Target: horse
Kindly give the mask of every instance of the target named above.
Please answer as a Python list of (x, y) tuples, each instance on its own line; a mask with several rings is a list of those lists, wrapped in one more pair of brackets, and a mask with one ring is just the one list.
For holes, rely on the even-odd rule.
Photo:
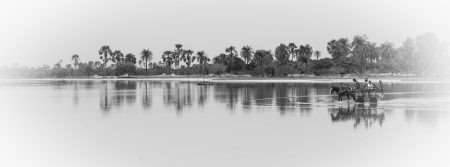
[(330, 90), (330, 94), (336, 93), (339, 97), (338, 99), (341, 103), (342, 102), (342, 98), (343, 96), (347, 96), (348, 102), (350, 99), (351, 96), (355, 102), (356, 100), (357, 102), (355, 95), (354, 90), (353, 92), (350, 88), (341, 86), (332, 86)]

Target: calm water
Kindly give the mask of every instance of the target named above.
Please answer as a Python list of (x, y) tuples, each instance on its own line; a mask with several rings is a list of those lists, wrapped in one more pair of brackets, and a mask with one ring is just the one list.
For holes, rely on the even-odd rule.
[(212, 86), (199, 86), (192, 82), (118, 81), (0, 81), (0, 166), (158, 166), (182, 167), (187, 166), (203, 167), (220, 166), (226, 167), (233, 166), (328, 166), (450, 166), (450, 85), (435, 83), (419, 83), (385, 84), (385, 96), (376, 104), (357, 105), (352, 102), (337, 103), (337, 97), (328, 95), (330, 84), (317, 84), (217, 83)]

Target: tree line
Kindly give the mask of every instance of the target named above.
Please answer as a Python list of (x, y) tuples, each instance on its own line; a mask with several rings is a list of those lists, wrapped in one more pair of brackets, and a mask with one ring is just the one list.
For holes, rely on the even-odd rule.
[(322, 75), (332, 75), (355, 74), (360, 75), (386, 73), (406, 73), (423, 75), (447, 73), (449, 72), (440, 70), (450, 62), (447, 43), (442, 41), (433, 33), (427, 33), (413, 38), (407, 38), (401, 46), (397, 47), (391, 42), (386, 42), (379, 44), (370, 41), (366, 35), (355, 35), (353, 39), (343, 38), (332, 39), (326, 45), (327, 51), (331, 57), (324, 57), (320, 51), (316, 50), (309, 44), (281, 43), (274, 50), (256, 49), (249, 45), (243, 46), (239, 49), (234, 46), (226, 47), (222, 53), (210, 59), (204, 51), (195, 51), (184, 48), (182, 44), (175, 44), (173, 49), (164, 51), (161, 55), (161, 61), (152, 62), (154, 55), (150, 49), (143, 49), (137, 56), (131, 53), (124, 54), (121, 50), (114, 50), (108, 45), (101, 46), (98, 52), (98, 60), (82, 62), (79, 55), (75, 54), (71, 56), (72, 62), (64, 66), (60, 60), (51, 67), (47, 65), (31, 68), (26, 67), (9, 69), (3, 68), (3, 71), (13, 71), (20, 74), (36, 77), (73, 77), (99, 75), (103, 76), (120, 75), (159, 75), (163, 74), (194, 75), (206, 75), (210, 74), (219, 75), (226, 74), (261, 76), (287, 76), (291, 74)]

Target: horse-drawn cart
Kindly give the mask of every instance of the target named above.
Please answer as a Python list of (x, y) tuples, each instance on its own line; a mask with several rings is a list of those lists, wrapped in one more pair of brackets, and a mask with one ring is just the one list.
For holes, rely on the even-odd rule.
[(342, 101), (342, 97), (346, 96), (350, 101), (350, 96), (354, 101), (358, 103), (362, 103), (367, 102), (376, 103), (380, 97), (381, 98), (383, 95), (383, 87), (380, 81), (380, 85), (375, 86), (372, 88), (368, 88), (366, 87), (358, 89), (353, 88), (346, 86), (332, 86), (330, 92), (330, 94), (337, 94), (339, 97), (338, 101)]
[(377, 103), (378, 99), (382, 97), (383, 93), (383, 90), (380, 88), (374, 88), (370, 89), (366, 88), (361, 88), (363, 89), (356, 89), (352, 90), (356, 98), (355, 102), (362, 103), (366, 102)]

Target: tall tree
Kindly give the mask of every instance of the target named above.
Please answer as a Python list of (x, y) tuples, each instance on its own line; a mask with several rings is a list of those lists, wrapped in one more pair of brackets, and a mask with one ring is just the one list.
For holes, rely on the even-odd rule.
[(72, 54), (72, 60), (74, 65), (75, 73), (75, 77), (77, 77), (77, 71), (79, 63), (79, 55), (78, 54), (74, 54), (73, 56)]
[(273, 56), (271, 52), (272, 51), (262, 50), (256, 50), (252, 61), (259, 67), (264, 67), (270, 65), (270, 62), (271, 64), (273, 60)]
[(233, 63), (234, 58), (237, 57), (237, 52), (234, 46), (230, 46), (226, 48), (225, 51), (227, 53), (226, 56), (227, 54), (226, 58), (227, 60), (230, 64)]
[(377, 61), (378, 63), (379, 57), (379, 48), (375, 45), (378, 45), (374, 42), (369, 42), (368, 45), (369, 48), (368, 51), (366, 58), (367, 59), (371, 62)]
[(194, 52), (192, 50), (188, 49), (189, 50), (183, 50), (181, 58), (185, 63), (187, 67), (190, 67), (191, 63), (195, 61), (195, 56), (191, 56)]
[(340, 58), (347, 57), (351, 52), (351, 46), (347, 38), (341, 38), (337, 40), (334, 39), (327, 43), (327, 50), (328, 52), (331, 56), (333, 60), (342, 59)]
[(162, 56), (162, 60), (166, 67), (171, 68), (171, 67), (174, 62), (173, 58), (174, 56), (173, 57), (173, 52), (168, 50), (169, 51), (164, 51)]
[(311, 58), (312, 54), (313, 54), (313, 50), (311, 46), (308, 44), (304, 45), (300, 45), (299, 50), (298, 48), (298, 52), (300, 56), (300, 60), (303, 64), (304, 62), (306, 66), (306, 74), (308, 71), (308, 63)]
[(403, 62), (402, 65), (403, 65), (402, 69), (406, 72), (412, 72), (414, 63), (416, 59), (414, 59), (414, 56), (416, 53), (415, 41), (413, 39), (409, 38), (407, 38), (403, 43), (403, 44), (398, 50), (398, 55), (401, 62)]
[(99, 51), (100, 59), (103, 61), (104, 69), (105, 67), (104, 72), (104, 76), (106, 76), (106, 69), (108, 61), (109, 61), (112, 54), (112, 52), (109, 46), (107, 45), (105, 45), (101, 47)]
[(352, 42), (352, 52), (356, 59), (357, 58), (359, 60), (360, 70), (361, 75), (364, 75), (365, 65), (368, 53), (369, 53), (370, 49), (370, 48), (367, 36), (365, 35), (362, 36), (358, 35), (356, 36), (355, 36)]
[(277, 60), (277, 65), (284, 65), (288, 63), (289, 59), (289, 53), (288, 46), (286, 46), (286, 45), (282, 43), (281, 45), (280, 43), (280, 45), (276, 47), (275, 52), (275, 56)]
[(391, 42), (384, 42), (386, 43), (382, 43), (379, 49), (381, 58), (386, 60), (389, 61), (393, 58), (396, 52), (395, 47), (394, 49), (394, 44)]
[(112, 54), (112, 59), (113, 57), (112, 61), (116, 63), (123, 62), (124, 60), (124, 54), (119, 50), (115, 50)]
[(145, 69), (147, 75), (148, 72), (148, 65), (149, 61), (151, 61), (153, 54), (149, 49), (143, 49), (140, 54), (141, 54), (141, 59), (145, 64)]
[(316, 57), (316, 60), (320, 59), (318, 58), (321, 57), (321, 52), (317, 50), (314, 52), (314, 56)]
[(196, 58), (197, 62), (200, 64), (202, 73), (203, 73), (203, 70), (206, 65), (210, 60), (207, 56), (205, 52), (203, 51), (199, 51), (195, 54), (197, 55)]
[(175, 44), (175, 49), (173, 53), (172, 52), (172, 57), (174, 58), (172, 58), (174, 62), (175, 68), (179, 68), (179, 66), (182, 54), (183, 54), (183, 48), (182, 50), (183, 45), (181, 44)]
[(248, 65), (248, 64), (252, 58), (254, 53), (254, 52), (251, 46), (249, 45), (245, 46), (243, 46), (240, 53), (242, 58), (245, 60), (246, 65)]
[(130, 53), (126, 54), (124, 62), (125, 62), (125, 63), (136, 64), (136, 56), (133, 54)]
[(292, 61), (294, 61), (294, 58), (296, 58), (297, 52), (296, 54), (297, 47), (295, 43), (292, 42), (288, 44), (288, 52), (290, 56)]

